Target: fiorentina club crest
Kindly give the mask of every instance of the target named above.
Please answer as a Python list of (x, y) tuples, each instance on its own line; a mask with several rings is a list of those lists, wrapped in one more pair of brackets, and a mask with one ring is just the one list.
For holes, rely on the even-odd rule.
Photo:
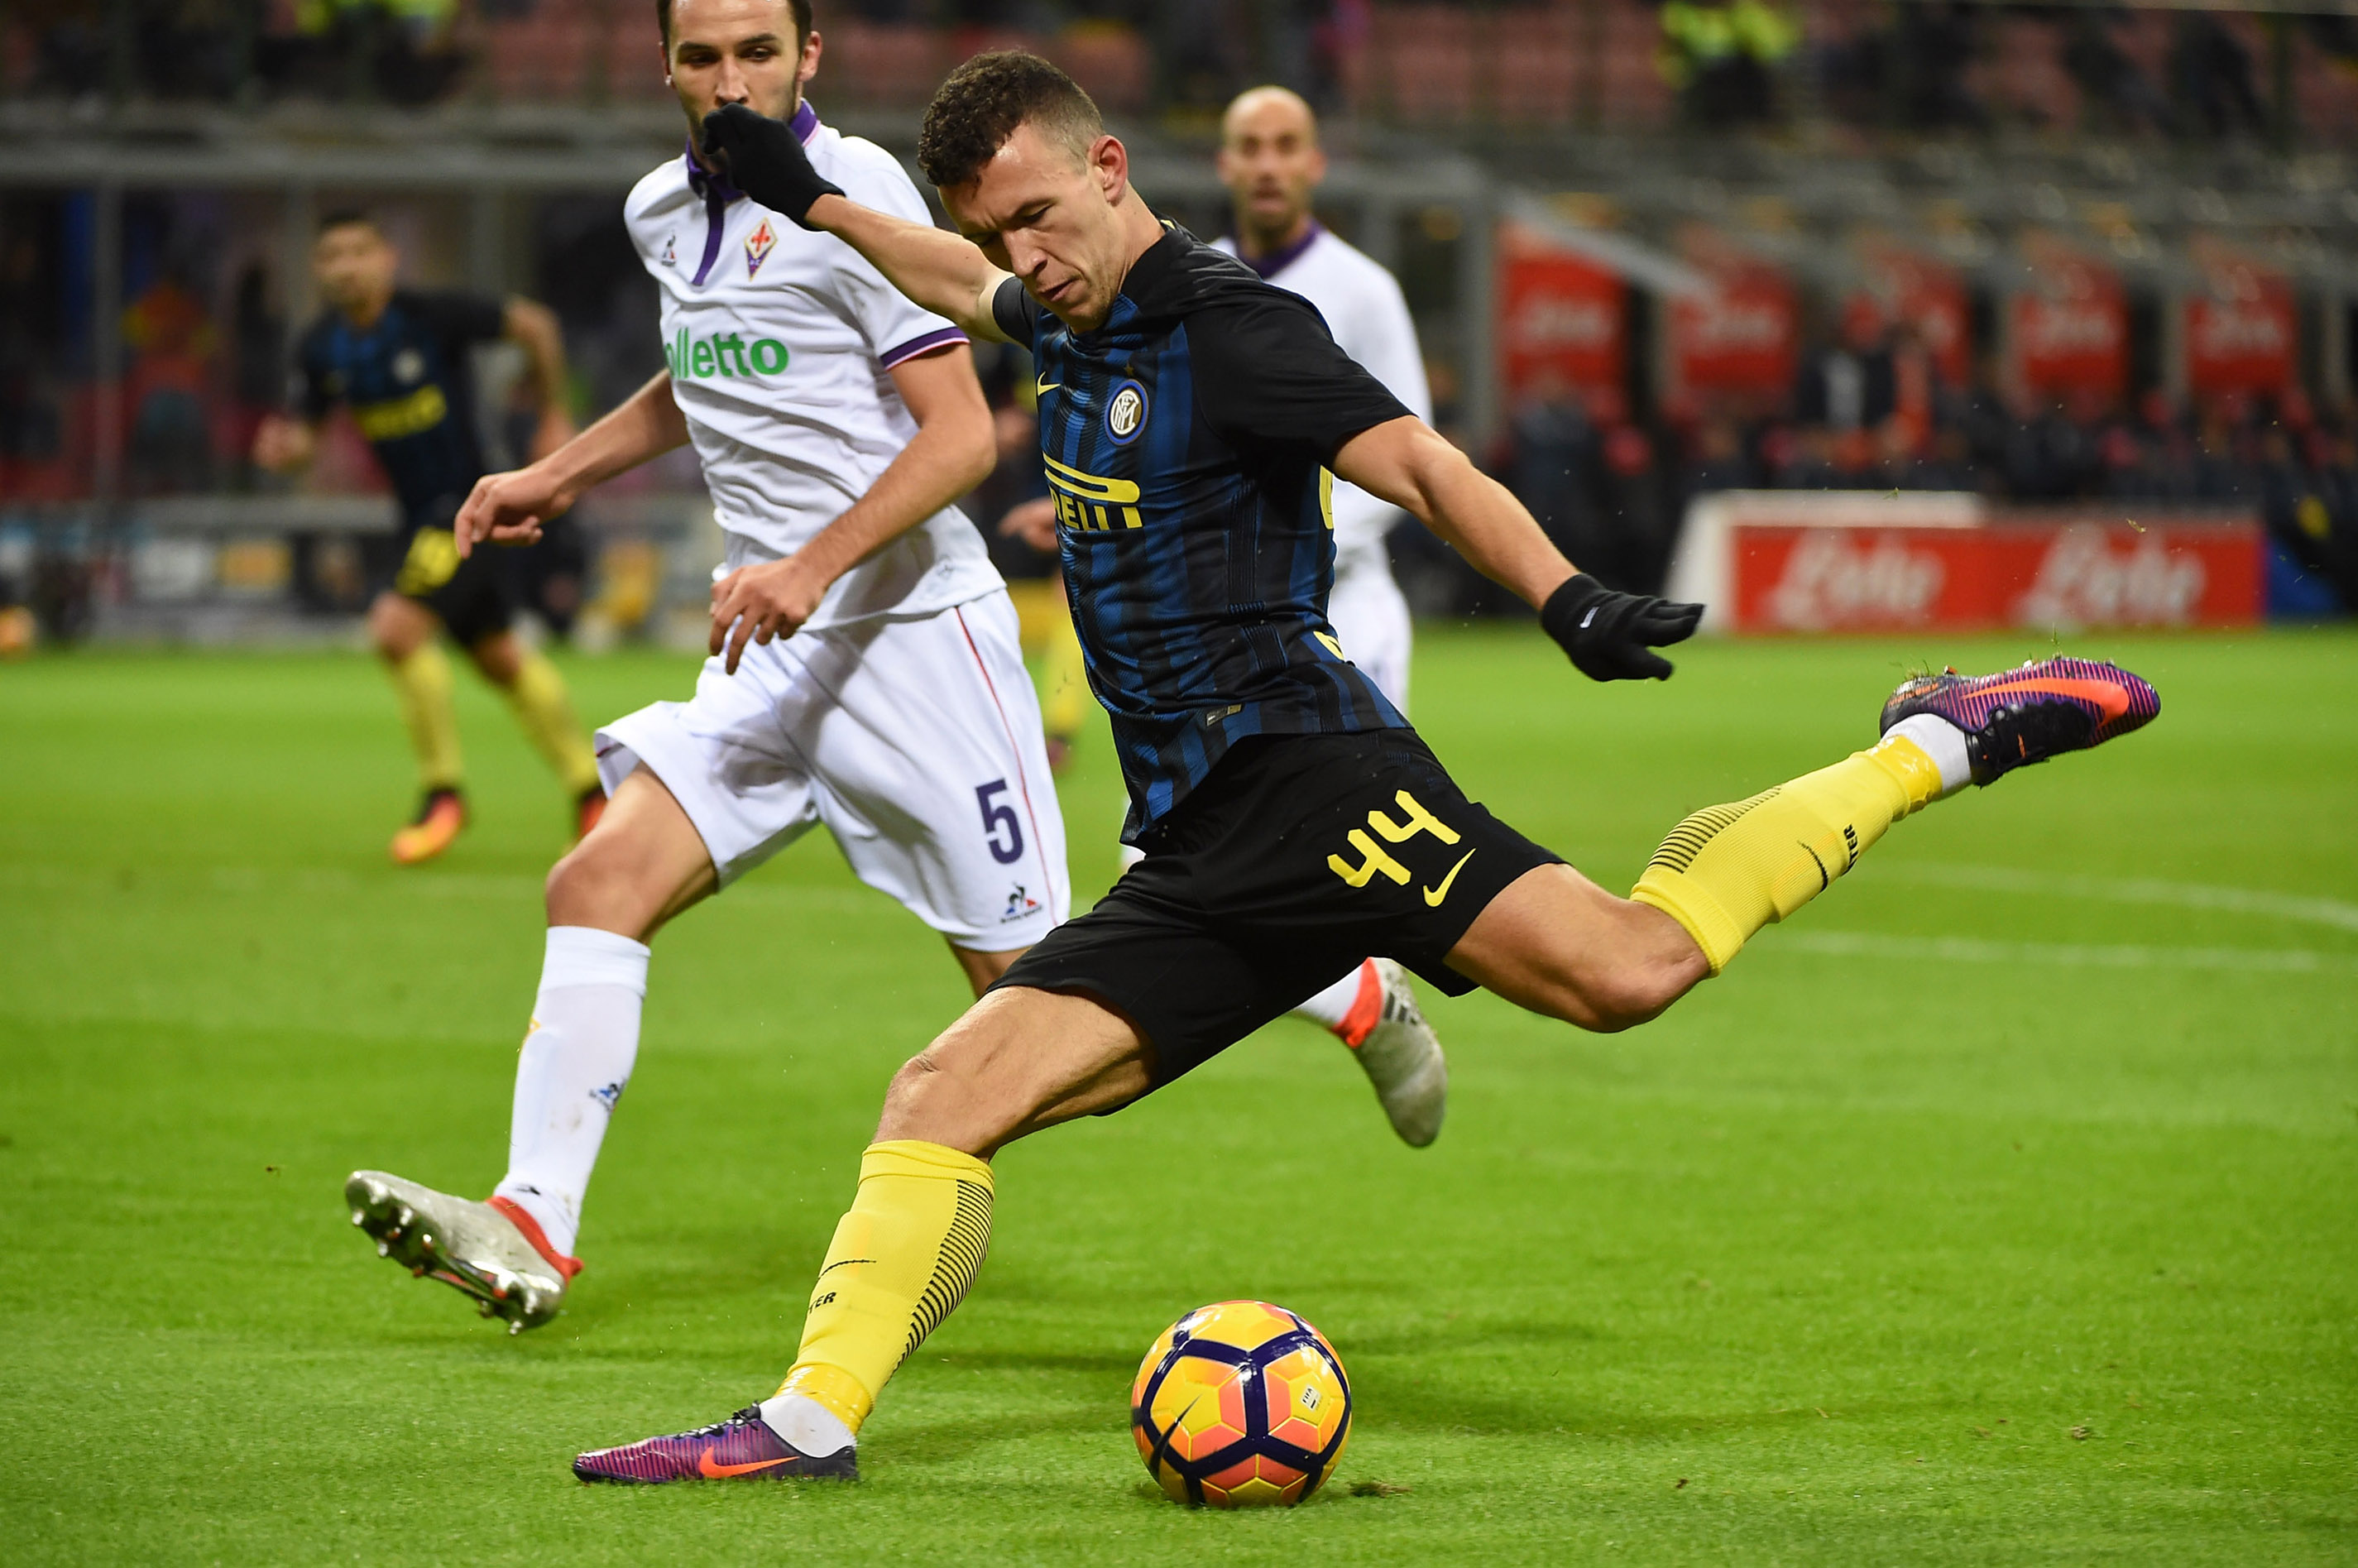
[(676, 231), (665, 236), (662, 253), (659, 258), (659, 265), (668, 267), (676, 265)]
[(775, 236), (767, 219), (763, 218), (745, 242), (749, 279), (756, 274), (775, 244)]

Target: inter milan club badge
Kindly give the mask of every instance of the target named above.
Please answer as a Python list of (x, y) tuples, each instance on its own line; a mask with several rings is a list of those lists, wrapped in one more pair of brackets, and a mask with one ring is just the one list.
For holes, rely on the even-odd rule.
[(1145, 421), (1147, 411), (1146, 393), (1137, 381), (1124, 381), (1117, 387), (1107, 406), (1106, 423), (1109, 438), (1118, 444), (1125, 445), (1134, 438)]
[(762, 220), (745, 243), (749, 279), (756, 274), (775, 244), (775, 237), (766, 218)]

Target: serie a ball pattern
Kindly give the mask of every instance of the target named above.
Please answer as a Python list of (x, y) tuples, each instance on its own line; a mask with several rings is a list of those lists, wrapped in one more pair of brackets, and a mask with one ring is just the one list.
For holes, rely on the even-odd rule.
[(1192, 1312), (1163, 1332), (1147, 1354), (1132, 1388), (1132, 1433), (1148, 1470), (1169, 1497), (1182, 1503), (1226, 1508), (1296, 1505), (1310, 1498), (1332, 1473), (1350, 1435), (1351, 1397), (1344, 1368), (1330, 1344), (1310, 1324), (1282, 1308), (1257, 1301), (1218, 1303)]

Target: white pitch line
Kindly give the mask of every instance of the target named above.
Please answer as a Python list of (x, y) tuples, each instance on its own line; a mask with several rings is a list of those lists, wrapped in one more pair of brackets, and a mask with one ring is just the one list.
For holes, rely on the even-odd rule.
[(1897, 937), (1867, 933), (1835, 931), (1790, 931), (1768, 939), (1772, 947), (1789, 947), (1821, 956), (1864, 957), (1990, 964), (2021, 964), (2071, 968), (2191, 969), (2327, 975), (2358, 975), (2358, 956), (2303, 950), (2006, 942), (1962, 937)]
[(2147, 879), (2114, 879), (2080, 875), (2061, 875), (1996, 867), (1900, 863), (1883, 869), (1885, 874), (1899, 880), (1992, 892), (2079, 898), (2125, 903), (2158, 904), (2286, 919), (2358, 932), (2358, 904), (2329, 898), (2282, 893), (2268, 891)]

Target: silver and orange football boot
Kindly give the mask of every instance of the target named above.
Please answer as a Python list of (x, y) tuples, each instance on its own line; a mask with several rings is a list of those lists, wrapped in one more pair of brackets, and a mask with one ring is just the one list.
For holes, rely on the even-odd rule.
[(582, 1481), (648, 1485), (684, 1481), (734, 1479), (858, 1479), (855, 1448), (848, 1445), (828, 1455), (806, 1455), (784, 1440), (762, 1420), (760, 1405), (740, 1411), (723, 1422), (683, 1433), (653, 1437), (622, 1446), (581, 1454), (573, 1462), (573, 1473)]
[(1393, 959), (1369, 959), (1381, 988), (1379, 1016), (1353, 1049), (1397, 1135), (1411, 1147), (1428, 1147), (1438, 1136), (1446, 1108), (1448, 1079), (1446, 1059), (1437, 1035), (1419, 1007), (1406, 970)]
[(2058, 754), (2093, 747), (2144, 726), (2159, 712), (2159, 697), (2150, 683), (2110, 663), (2060, 656), (2028, 662), (2017, 668), (1978, 677), (1961, 676), (1954, 670), (1910, 678), (1896, 690), (1882, 709), (1879, 732), (1887, 733), (1898, 722), (1919, 714), (1932, 714), (1955, 726), (1964, 735), (1973, 782), (1985, 786), (2017, 767), (2040, 763)]
[(352, 1224), (376, 1241), (378, 1253), (407, 1268), (414, 1276), (435, 1278), (474, 1299), (481, 1316), (504, 1318), (512, 1334), (544, 1325), (558, 1314), (571, 1278), (581, 1270), (581, 1261), (557, 1252), (529, 1213), (503, 1196), (479, 1202), (436, 1191), (385, 1173), (364, 1171), (352, 1173), (343, 1188)]

